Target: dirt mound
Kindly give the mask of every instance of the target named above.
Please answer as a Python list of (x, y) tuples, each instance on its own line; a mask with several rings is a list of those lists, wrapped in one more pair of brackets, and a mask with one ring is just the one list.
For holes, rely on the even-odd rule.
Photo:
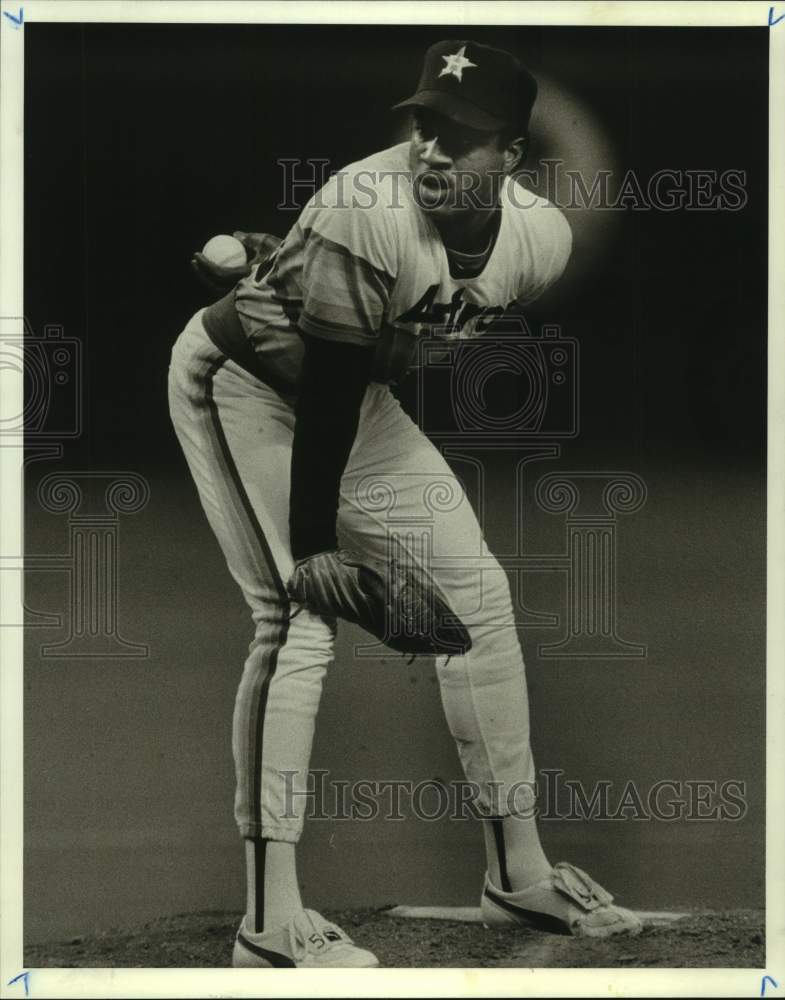
[[(638, 938), (593, 942), (520, 929), (487, 930), (475, 923), (390, 917), (384, 909), (324, 913), (347, 931), (360, 946), (374, 950), (384, 967), (498, 967), (623, 968), (646, 967), (681, 968), (714, 967), (762, 968), (764, 964), (764, 914), (759, 909), (692, 914), (666, 926), (647, 926)], [(226, 967), (230, 963), (233, 938), (241, 915), (227, 912), (207, 912), (162, 918), (136, 928), (25, 948), (25, 963), (31, 968), (119, 967)]]

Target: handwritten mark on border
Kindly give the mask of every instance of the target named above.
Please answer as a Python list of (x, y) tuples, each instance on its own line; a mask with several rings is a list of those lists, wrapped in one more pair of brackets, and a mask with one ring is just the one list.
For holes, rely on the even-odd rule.
[(29, 997), (29, 979), (31, 974), (29, 971), (25, 971), (8, 981), (9, 986), (14, 984), (21, 980), (24, 982), (25, 997)]
[(3, 11), (4, 16), (12, 23), (16, 30), (22, 26), (24, 19), (24, 8), (20, 6), (18, 17), (6, 11)]
[(775, 18), (774, 13), (775, 9), (774, 6), (770, 6), (768, 14), (768, 26), (771, 27), (775, 25), (784, 19), (785, 19), (785, 14), (780, 15)]
[(768, 975), (764, 975), (761, 980), (760, 997), (764, 997), (765, 995), (767, 984), (770, 983), (775, 989), (778, 988), (778, 982)]

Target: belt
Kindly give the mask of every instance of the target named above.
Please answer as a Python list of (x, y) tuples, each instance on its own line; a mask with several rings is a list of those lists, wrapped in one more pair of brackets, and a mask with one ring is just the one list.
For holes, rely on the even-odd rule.
[(206, 333), (216, 348), (254, 377), (267, 385), (284, 398), (293, 399), (296, 393), (293, 385), (267, 370), (249, 341), (237, 311), (235, 303), (236, 289), (233, 288), (229, 293), (208, 307), (203, 314), (202, 320)]

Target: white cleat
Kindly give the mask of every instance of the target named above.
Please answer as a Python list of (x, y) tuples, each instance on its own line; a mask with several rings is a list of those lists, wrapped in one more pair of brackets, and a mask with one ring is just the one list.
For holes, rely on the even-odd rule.
[(636, 936), (642, 929), (642, 923), (636, 914), (613, 904), (613, 896), (596, 883), (583, 871), (565, 862), (559, 862), (545, 879), (524, 890), (516, 892), (504, 892), (492, 885), (487, 875), (481, 901), (482, 918), (486, 927), (516, 924), (559, 934), (568, 934), (578, 937), (606, 938), (617, 935)]
[(379, 967), (378, 959), (369, 951), (357, 947), (346, 933), (313, 910), (306, 909), (298, 913), (286, 924), (273, 930), (255, 934), (247, 930), (245, 917), (238, 930), (231, 963), (236, 968), (362, 968)]

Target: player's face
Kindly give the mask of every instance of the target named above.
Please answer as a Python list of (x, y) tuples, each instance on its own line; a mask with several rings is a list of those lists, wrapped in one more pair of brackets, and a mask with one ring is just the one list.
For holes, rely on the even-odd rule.
[(468, 128), (428, 109), (417, 109), (412, 120), (410, 163), (415, 197), (419, 206), (437, 219), (451, 217), (460, 213), (492, 208), (496, 205), (502, 179), (520, 160), (520, 146), (515, 144), (505, 148), (498, 133), (491, 133)]

